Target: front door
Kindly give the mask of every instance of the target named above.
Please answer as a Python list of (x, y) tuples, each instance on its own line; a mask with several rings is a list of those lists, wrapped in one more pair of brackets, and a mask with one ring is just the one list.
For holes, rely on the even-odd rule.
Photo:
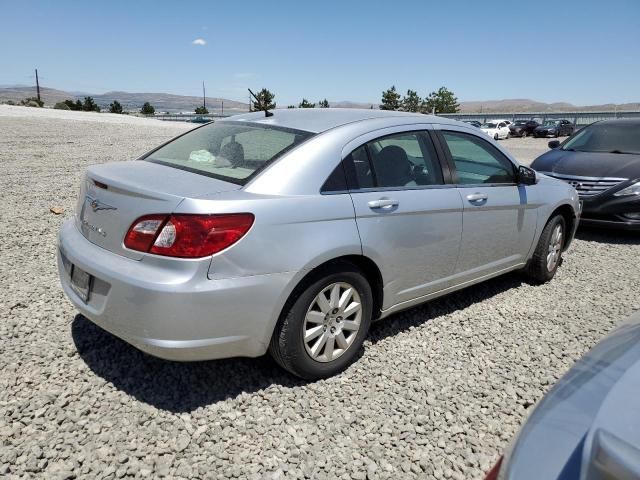
[(384, 309), (447, 287), (455, 270), (455, 264), (459, 253), (462, 228), (462, 201), (455, 187), (444, 184), (442, 169), (430, 137), (422, 131), (396, 133), (371, 139), (352, 150), (344, 160), (364, 255), (374, 260), (381, 269), (384, 287)]
[(463, 233), (460, 254), (456, 270), (456, 274), (461, 282), (500, 271), (524, 263), (533, 241), (536, 223), (536, 209), (535, 188), (517, 184), (516, 165), (495, 147), (484, 139), (469, 133), (459, 131), (441, 130), (439, 137), (452, 165), (453, 177), (463, 204)]

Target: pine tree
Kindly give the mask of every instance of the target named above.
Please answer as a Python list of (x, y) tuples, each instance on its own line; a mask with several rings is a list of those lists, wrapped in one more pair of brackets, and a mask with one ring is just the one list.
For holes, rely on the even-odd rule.
[(421, 110), (425, 113), (430, 113), (434, 112), (439, 114), (444, 113), (457, 113), (460, 107), (456, 96), (444, 86), (439, 88), (437, 92), (431, 92), (422, 105)]
[(110, 105), (109, 113), (123, 114), (123, 109), (121, 104), (116, 100), (114, 100)]
[(315, 108), (316, 103), (310, 103), (307, 99), (303, 98), (302, 102), (297, 106), (300, 108)]
[(396, 90), (395, 86), (392, 86), (391, 88), (383, 92), (382, 93), (382, 97), (381, 104), (379, 108), (383, 110), (397, 110), (401, 107), (400, 100), (400, 94)]
[(265, 88), (262, 88), (256, 95), (258, 101), (253, 101), (253, 110), (258, 111), (264, 111), (274, 109), (276, 108), (276, 104), (274, 101), (275, 95)]
[(407, 112), (419, 112), (420, 108), (423, 101), (417, 93), (418, 92), (408, 89), (406, 96), (402, 100), (402, 109)]

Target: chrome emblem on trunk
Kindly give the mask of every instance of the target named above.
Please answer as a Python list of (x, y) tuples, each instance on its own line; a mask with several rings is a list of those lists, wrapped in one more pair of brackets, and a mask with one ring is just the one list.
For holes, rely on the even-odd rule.
[(88, 199), (90, 203), (89, 204), (94, 212), (96, 212), (102, 210), (117, 210), (117, 208), (100, 201), (89, 196), (87, 196), (87, 200)]

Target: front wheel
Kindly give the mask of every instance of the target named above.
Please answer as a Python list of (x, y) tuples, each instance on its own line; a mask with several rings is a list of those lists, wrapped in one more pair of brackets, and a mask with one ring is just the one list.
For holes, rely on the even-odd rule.
[(272, 356), (279, 365), (295, 375), (308, 380), (330, 377), (340, 372), (351, 363), (360, 349), (369, 329), (371, 321), (373, 304), (371, 288), (367, 280), (355, 266), (349, 263), (335, 265), (317, 274), (305, 286), (293, 293), (298, 297), (282, 314), (273, 334), (269, 349)]
[(494, 140), (498, 141), (499, 140), (499, 136), (497, 132), (495, 135), (494, 133)]
[(553, 278), (562, 260), (562, 250), (564, 246), (566, 235), (566, 224), (564, 218), (558, 214), (550, 219), (542, 232), (537, 246), (532, 258), (526, 268), (526, 272), (530, 278), (539, 283), (545, 283)]

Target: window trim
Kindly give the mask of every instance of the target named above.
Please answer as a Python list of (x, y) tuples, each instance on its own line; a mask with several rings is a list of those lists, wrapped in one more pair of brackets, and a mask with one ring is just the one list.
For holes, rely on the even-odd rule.
[[(385, 134), (365, 141), (361, 144), (353, 148), (341, 161), (343, 165), (347, 181), (348, 193), (378, 192), (412, 190), (420, 190), (449, 188), (452, 186), (446, 181), (450, 174), (448, 167), (443, 161), (439, 147), (434, 140), (430, 130), (425, 128), (415, 128), (417, 129), (405, 130)], [(429, 141), (433, 147), (434, 159), (434, 167), (440, 168), (440, 172), (442, 176), (442, 184), (424, 185), (382, 187), (377, 185), (377, 176), (372, 161), (372, 155), (369, 144), (390, 137), (400, 136), (403, 135), (415, 135), (424, 158)], [(346, 163), (353, 152), (362, 147), (364, 147), (372, 174), (375, 187), (362, 187), (353, 185), (353, 179), (347, 173), (348, 167)]]
[[(508, 186), (518, 186), (517, 177), (518, 166), (487, 140), (475, 134), (469, 132), (444, 128), (435, 130), (435, 134), (441, 144), (447, 161), (451, 170), (451, 180), (453, 185), (459, 188), (474, 188), (485, 187)], [(502, 183), (481, 183), (467, 184), (459, 183), (456, 166), (443, 133), (448, 132), (455, 134), (475, 138), (489, 146), (491, 150), (498, 153), (502, 157), (511, 165), (513, 170), (514, 182)]]

